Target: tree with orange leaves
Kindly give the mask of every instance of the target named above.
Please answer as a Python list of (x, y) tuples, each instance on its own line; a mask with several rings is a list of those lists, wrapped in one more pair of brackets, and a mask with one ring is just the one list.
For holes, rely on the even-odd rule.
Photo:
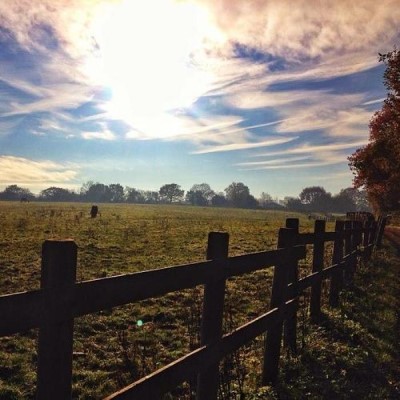
[(400, 50), (395, 49), (387, 54), (380, 54), (379, 61), (385, 63), (384, 83), (388, 93), (381, 110), (377, 111), (372, 118), (369, 125), (370, 133), (369, 144), (359, 149), (349, 157), (349, 166), (355, 175), (354, 186), (358, 188), (363, 187), (367, 190), (369, 200), (375, 210), (381, 212), (400, 209)]

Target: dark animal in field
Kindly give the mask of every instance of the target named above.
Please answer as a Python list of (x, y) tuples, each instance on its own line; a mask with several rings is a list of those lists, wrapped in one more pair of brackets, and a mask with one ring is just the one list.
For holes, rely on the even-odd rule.
[(29, 202), (29, 199), (26, 197), (22, 197), (20, 200), (21, 203)]
[(92, 205), (90, 213), (91, 217), (91, 218), (95, 218), (97, 216), (98, 212), (98, 206), (96, 205)]

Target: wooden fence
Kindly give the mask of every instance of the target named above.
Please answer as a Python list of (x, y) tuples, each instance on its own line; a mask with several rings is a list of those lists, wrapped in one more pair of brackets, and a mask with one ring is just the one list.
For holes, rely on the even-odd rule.
[[(321, 286), (323, 280), (330, 280), (329, 303), (332, 307), (338, 307), (340, 290), (353, 279), (359, 257), (369, 258), (375, 246), (380, 244), (387, 219), (382, 218), (377, 221), (337, 221), (334, 232), (325, 232), (325, 221), (316, 220), (314, 233), (300, 233), (298, 219), (287, 219), (285, 228), (279, 230), (278, 249), (228, 258), (228, 233), (210, 232), (208, 240), (207, 261), (88, 281), (76, 282), (77, 246), (72, 240), (60, 241), (48, 240), (43, 244), (41, 286), (39, 290), (0, 296), (0, 336), (7, 336), (33, 328), (39, 328), (37, 383), (37, 399), (43, 400), (66, 399), (71, 398), (73, 329), (74, 318), (125, 304), (163, 295), (175, 291), (205, 285), (203, 307), (200, 347), (181, 358), (111, 395), (106, 399), (157, 399), (197, 374), (197, 400), (212, 400), (217, 398), (219, 370), (219, 363), (222, 358), (258, 336), (266, 333), (262, 377), (263, 384), (276, 382), (279, 370), (279, 362), (282, 340), (291, 351), (296, 352), (296, 339), (298, 298), (307, 288), (311, 288), (310, 313), (311, 319), (318, 322), (321, 312)], [(269, 311), (223, 336), (222, 330), (225, 284), (227, 278), (271, 267), (274, 271)], [(312, 244), (312, 273), (302, 279), (298, 279), (298, 262), (306, 257), (307, 247)], [(324, 252), (326, 242), (333, 242), (332, 264), (324, 268)]]

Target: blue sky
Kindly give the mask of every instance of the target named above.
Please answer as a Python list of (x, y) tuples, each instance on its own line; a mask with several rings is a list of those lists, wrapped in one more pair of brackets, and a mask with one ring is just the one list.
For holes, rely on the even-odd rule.
[(52, 185), (74, 189), (89, 180), (155, 190), (165, 183), (178, 183), (187, 191), (193, 184), (207, 182), (216, 191), (221, 191), (233, 181), (243, 181), (256, 197), (263, 191), (275, 197), (297, 196), (305, 186), (320, 185), (333, 193), (351, 185), (352, 176), (347, 165), (347, 156), (368, 141), (368, 123), (374, 112), (379, 109), (386, 94), (382, 82), (383, 66), (378, 63), (378, 53), (384, 53), (399, 45), (400, 7), (398, 1), (322, 2), (318, 1), (158, 0), (137, 1), (131, 0), (2, 0), (0, 4), (0, 190), (14, 183), (37, 192)]

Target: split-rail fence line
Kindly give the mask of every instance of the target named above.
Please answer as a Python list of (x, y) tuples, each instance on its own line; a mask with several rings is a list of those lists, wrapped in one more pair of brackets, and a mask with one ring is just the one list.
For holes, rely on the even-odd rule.
[[(310, 307), (310, 318), (317, 322), (321, 314), (322, 281), (329, 280), (329, 305), (336, 308), (339, 304), (339, 293), (345, 285), (351, 283), (360, 258), (369, 259), (375, 246), (380, 246), (386, 219), (359, 221), (336, 221), (335, 231), (326, 232), (324, 220), (316, 220), (314, 233), (299, 233), (299, 219), (289, 218), (286, 222), (286, 227), (279, 230), (277, 249), (228, 258), (229, 233), (211, 232), (208, 238), (207, 261), (81, 282), (76, 282), (77, 247), (73, 240), (45, 240), (42, 249), (41, 289), (0, 296), (0, 337), (19, 333), (34, 328), (39, 328), (37, 380), (36, 399), (41, 400), (70, 399), (72, 390), (73, 327), (74, 318), (118, 306), (163, 295), (172, 292), (204, 285), (204, 292), (200, 347), (179, 359), (107, 397), (107, 399), (158, 399), (182, 383), (197, 375), (197, 400), (213, 400), (217, 398), (220, 360), (258, 336), (266, 333), (262, 377), (262, 384), (275, 383), (279, 372), (279, 361), (282, 342), (292, 351), (296, 352), (296, 339), (298, 298), (306, 289), (311, 288)], [(225, 287), (226, 279), (272, 267), (274, 271), (269, 311), (223, 336), (222, 329)], [(312, 273), (304, 278), (298, 278), (298, 262), (306, 258), (308, 244), (312, 245)], [(324, 268), (325, 245), (328, 241), (334, 244), (331, 265)]]

